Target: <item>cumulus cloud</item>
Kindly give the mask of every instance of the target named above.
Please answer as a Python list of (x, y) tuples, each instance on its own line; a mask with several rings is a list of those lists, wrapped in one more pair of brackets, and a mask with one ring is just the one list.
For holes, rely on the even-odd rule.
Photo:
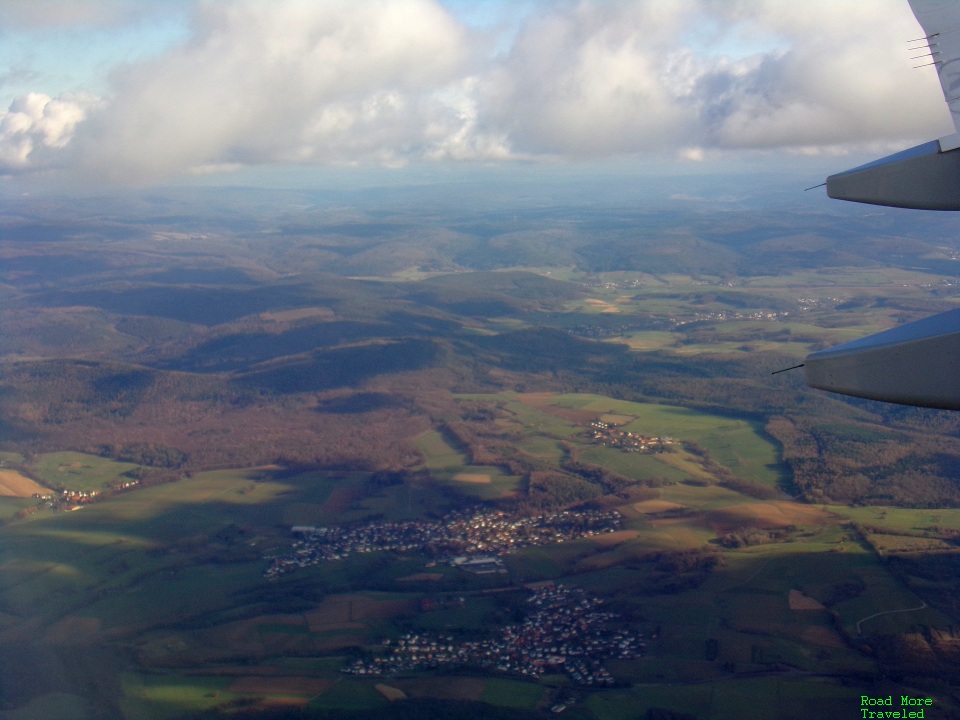
[(115, 77), (115, 93), (104, 113), (92, 119), (81, 140), (83, 162), (111, 174), (160, 177), (185, 169), (216, 164), (401, 162), (421, 152), (430, 135), (456, 122), (455, 114), (436, 99), (437, 92), (462, 79), (468, 44), (464, 29), (438, 5), (427, 0), (370, 0), (361, 3), (300, 1), (212, 3), (199, 9), (192, 41), (151, 62), (129, 67)]
[(681, 99), (683, 89), (671, 76), (671, 57), (692, 3), (686, 0), (667, 3), (614, 1), (561, 5), (543, 15), (531, 18), (508, 55), (489, 72), (483, 87), (488, 124), (505, 129), (514, 145), (529, 152), (576, 156), (639, 151), (676, 145), (696, 124)]
[(710, 143), (727, 147), (797, 147), (809, 149), (847, 143), (920, 137), (928, 133), (951, 133), (949, 117), (933, 68), (915, 68), (908, 41), (921, 33), (905, 2), (837, 3), (826, 0), (807, 0), (801, 4), (762, 0), (715, 3), (725, 14), (743, 17), (786, 40), (782, 50), (705, 72), (700, 79), (697, 106)]
[(31, 93), (15, 99), (6, 111), (0, 111), (0, 172), (12, 173), (29, 169), (44, 168), (53, 162), (53, 151), (65, 148), (71, 140), (77, 125), (85, 119), (89, 110), (97, 105), (97, 100), (91, 96), (70, 95), (55, 99), (40, 93)]
[[(949, 118), (933, 70), (912, 70), (906, 41), (919, 33), (905, 0), (839, 3), (834, 0), (670, 0), (560, 0), (539, 4), (505, 40), (460, 21), (436, 0), (238, 0), (227, 2), (212, 0), (195, 5), (189, 40), (158, 57), (116, 69), (109, 94), (98, 102), (83, 96), (52, 98), (37, 94), (18, 99), (0, 119), (0, 173), (59, 166), (118, 181), (154, 181), (188, 173), (203, 174), (262, 164), (376, 164), (391, 167), (422, 161), (488, 161), (594, 158), (630, 153), (705, 162), (723, 152), (776, 148), (805, 153), (836, 152), (854, 145), (908, 142), (951, 132)], [(79, 14), (84, 6), (102, 23), (131, 7), (121, 0), (84, 3), (64, 0), (63, 7)]]
[[(905, 1), (895, 0), (865, 3), (840, 3), (824, 0), (785, 3), (780, 0), (675, 0), (669, 3), (596, 0), (557, 8), (545, 16), (532, 18), (509, 55), (489, 77), (489, 113), (494, 122), (508, 128), (515, 147), (567, 155), (666, 150), (673, 153), (684, 147), (828, 149), (838, 144), (914, 137), (937, 128), (949, 133), (948, 116), (933, 72), (913, 70), (907, 43), (919, 31)], [(712, 33), (695, 33), (699, 27), (716, 28)]]

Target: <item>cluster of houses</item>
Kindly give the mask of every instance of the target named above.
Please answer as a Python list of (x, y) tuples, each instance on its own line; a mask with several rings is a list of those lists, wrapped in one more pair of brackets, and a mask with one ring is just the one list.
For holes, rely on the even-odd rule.
[(698, 312), (694, 313), (692, 318), (682, 319), (678, 319), (670, 318), (674, 321), (676, 328), (693, 322), (702, 322), (709, 321), (713, 322), (749, 320), (777, 321), (791, 315), (791, 311), (759, 311), (749, 312), (729, 311), (723, 310), (715, 312)]
[(78, 509), (82, 506), (96, 500), (101, 493), (99, 490), (75, 490), (65, 489), (58, 492), (53, 492), (45, 494), (35, 493), (31, 496), (38, 500), (41, 507), (46, 507), (55, 510), (61, 510), (65, 509), (72, 510)]
[(797, 302), (799, 311), (804, 312), (812, 310), (832, 309), (838, 304), (850, 298), (829, 297), (827, 298), (805, 297), (798, 297)]
[(485, 559), (466, 569), (496, 572), (501, 568), (497, 556), (518, 548), (556, 543), (615, 531), (621, 527), (621, 516), (617, 511), (573, 510), (530, 516), (521, 516), (501, 511), (476, 508), (466, 512), (453, 512), (440, 521), (417, 520), (400, 522), (373, 522), (351, 527), (329, 527), (295, 526), (292, 530), (295, 537), (290, 554), (271, 558), (264, 577), (272, 579), (300, 568), (346, 558), (353, 554), (383, 551), (406, 552), (421, 552), (440, 560), (481, 554)]
[(665, 320), (661, 322), (655, 321), (655, 325), (651, 326), (651, 321), (646, 319), (641, 322), (636, 321), (614, 324), (605, 323), (601, 325), (595, 324), (582, 323), (572, 327), (569, 332), (576, 336), (593, 339), (618, 338), (634, 332), (655, 329), (667, 329), (667, 324)]
[(604, 446), (619, 448), (627, 452), (644, 453), (661, 453), (669, 451), (669, 447), (675, 443), (671, 437), (647, 436), (637, 433), (617, 430), (614, 426), (598, 418), (590, 423), (590, 434), (594, 443)]
[(608, 290), (621, 289), (633, 289), (642, 287), (644, 284), (642, 280), (638, 279), (626, 279), (617, 281), (603, 280), (594, 280), (583, 283), (588, 287), (600, 287)]
[(447, 559), (450, 565), (478, 575), (497, 573), (506, 573), (507, 571), (501, 558), (493, 555), (478, 555), (474, 556), (457, 556)]
[(129, 480), (110, 486), (109, 490), (82, 490), (64, 489), (47, 493), (35, 493), (31, 496), (38, 501), (37, 509), (48, 508), (55, 510), (75, 510), (84, 505), (109, 496), (111, 491), (120, 491), (129, 489), (140, 484), (140, 480)]
[(576, 685), (598, 687), (611, 686), (615, 681), (603, 664), (605, 660), (616, 658), (632, 659), (642, 656), (646, 643), (643, 634), (623, 627), (616, 614), (603, 610), (603, 600), (589, 596), (581, 590), (550, 586), (534, 590), (528, 601), (532, 606), (523, 623), (501, 628), (493, 638), (458, 643), (449, 634), (407, 633), (395, 641), (384, 640), (382, 652), (371, 658), (354, 660), (342, 672), (359, 675), (392, 675), (411, 672), (469, 667), (536, 678), (548, 671), (566, 673)]

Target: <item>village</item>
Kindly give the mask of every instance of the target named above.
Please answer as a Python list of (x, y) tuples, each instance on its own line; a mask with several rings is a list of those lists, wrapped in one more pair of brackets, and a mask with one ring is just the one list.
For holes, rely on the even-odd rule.
[[(703, 311), (694, 312), (686, 316), (667, 316), (638, 318), (627, 316), (622, 322), (612, 323), (608, 320), (602, 323), (581, 323), (569, 329), (572, 334), (581, 337), (595, 339), (623, 338), (637, 332), (656, 331), (667, 332), (696, 323), (754, 321), (772, 322), (789, 321), (793, 320), (791, 311), (777, 311), (761, 310), (750, 312), (727, 310), (709, 312)], [(809, 311), (813, 306), (804, 306), (802, 300), (797, 312)]]
[(81, 509), (84, 505), (94, 502), (108, 496), (113, 493), (134, 488), (141, 483), (137, 480), (129, 480), (112, 486), (106, 490), (82, 490), (70, 489), (52, 490), (48, 493), (33, 493), (31, 497), (39, 502), (34, 508), (28, 508), (28, 510), (35, 511), (45, 508), (55, 511), (73, 511)]
[(434, 558), (476, 573), (500, 571), (501, 567), (498, 556), (519, 548), (562, 542), (615, 531), (621, 528), (621, 515), (615, 511), (587, 510), (568, 510), (547, 514), (523, 516), (482, 508), (466, 511), (452, 511), (442, 521), (415, 520), (400, 522), (373, 522), (349, 528), (298, 526), (291, 528), (295, 537), (290, 554), (269, 558), (270, 564), (264, 574), (265, 578), (272, 579), (297, 569), (346, 558), (353, 554), (383, 551), (406, 552), (422, 552)]
[(355, 660), (343, 669), (344, 673), (360, 675), (390, 675), (427, 670), (439, 670), (469, 667), (536, 678), (548, 671), (565, 672), (577, 686), (608, 687), (614, 685), (614, 679), (602, 662), (611, 659), (632, 659), (640, 657), (646, 644), (643, 634), (614, 624), (619, 616), (603, 609), (603, 599), (589, 596), (579, 589), (551, 585), (535, 589), (527, 600), (532, 607), (522, 624), (502, 627), (494, 638), (458, 643), (448, 634), (408, 633), (393, 641), (383, 641), (384, 651), (372, 658)]
[(690, 319), (670, 318), (676, 328), (695, 322), (719, 322), (753, 320), (770, 321), (777, 321), (787, 318), (791, 315), (791, 311), (760, 311), (746, 312), (723, 310), (712, 312), (695, 311)]
[(602, 446), (618, 448), (627, 452), (642, 453), (661, 453), (668, 452), (674, 443), (673, 437), (647, 436), (637, 433), (617, 430), (614, 425), (598, 418), (590, 423), (590, 435), (594, 443)]

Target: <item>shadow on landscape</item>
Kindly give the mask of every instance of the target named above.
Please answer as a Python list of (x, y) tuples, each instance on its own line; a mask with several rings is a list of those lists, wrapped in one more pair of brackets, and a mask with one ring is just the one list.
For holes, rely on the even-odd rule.
[(406, 405), (398, 401), (396, 397), (385, 393), (367, 392), (358, 393), (322, 400), (318, 411), (323, 413), (342, 414), (361, 414), (383, 409), (404, 407)]
[(278, 362), (276, 367), (248, 373), (233, 381), (241, 385), (283, 394), (327, 390), (341, 387), (358, 386), (377, 375), (422, 369), (433, 366), (440, 356), (438, 345), (430, 340), (412, 338), (393, 341), (316, 351), (309, 358)]

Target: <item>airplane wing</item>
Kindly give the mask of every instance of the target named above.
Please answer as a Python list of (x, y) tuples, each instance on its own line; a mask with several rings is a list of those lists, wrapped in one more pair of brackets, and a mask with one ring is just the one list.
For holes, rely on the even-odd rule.
[(804, 363), (807, 384), (813, 387), (843, 394), (901, 404), (945, 409), (960, 410), (960, 308), (904, 325), (826, 350), (809, 355)]
[[(920, 50), (926, 49), (929, 55), (920, 55), (917, 59), (927, 57), (936, 67), (944, 97), (950, 110), (955, 129), (960, 130), (960, 13), (955, 2), (947, 0), (909, 0), (912, 11), (923, 29), (925, 37), (915, 43)], [(940, 140), (941, 149), (955, 149), (960, 141), (960, 136), (956, 133)]]
[[(807, 356), (804, 366), (808, 386), (848, 395), (908, 405), (960, 410), (960, 308)], [(896, 207), (938, 210), (960, 210), (960, 0), (909, 0), (912, 9), (926, 36), (916, 41), (919, 62), (924, 58), (936, 68), (943, 93), (958, 132), (827, 178), (827, 193), (832, 198)]]
[(960, 4), (954, 0), (909, 0), (911, 9), (923, 29), (924, 37), (915, 39), (916, 60), (921, 66), (925, 63), (935, 66), (957, 132), (827, 178), (827, 194), (833, 198), (896, 207), (941, 210), (960, 210)]

